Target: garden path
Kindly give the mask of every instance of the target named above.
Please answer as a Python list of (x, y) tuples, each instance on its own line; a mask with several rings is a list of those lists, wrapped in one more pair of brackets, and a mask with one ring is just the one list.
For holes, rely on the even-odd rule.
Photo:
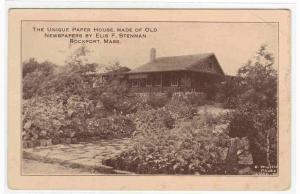
[[(130, 148), (132, 146), (131, 139), (127, 138), (121, 139), (100, 140), (91, 142), (81, 142), (77, 144), (61, 144), (42, 147), (29, 148), (23, 149), (23, 158), (42, 162), (47, 163), (59, 164), (67, 167), (76, 168), (80, 168), (91, 172), (108, 173), (114, 174), (119, 173), (130, 173), (116, 170), (111, 167), (103, 165), (102, 160), (106, 159), (111, 158)], [(41, 172), (38, 174), (44, 174), (49, 171), (45, 169), (45, 172)]]

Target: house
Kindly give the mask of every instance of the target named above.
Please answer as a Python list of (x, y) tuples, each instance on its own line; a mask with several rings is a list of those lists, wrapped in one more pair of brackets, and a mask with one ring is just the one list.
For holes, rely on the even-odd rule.
[(104, 75), (104, 77), (112, 76), (127, 81), (130, 87), (133, 92), (162, 92), (193, 91), (203, 91), (212, 84), (220, 81), (224, 79), (225, 75), (214, 53), (197, 54), (193, 55), (187, 55), (164, 57), (156, 57), (156, 51), (153, 47), (150, 52), (150, 58), (149, 62), (130, 71)]

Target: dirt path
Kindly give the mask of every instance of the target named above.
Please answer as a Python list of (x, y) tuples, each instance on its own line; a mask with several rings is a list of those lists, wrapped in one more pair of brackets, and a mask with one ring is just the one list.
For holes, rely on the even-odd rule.
[(23, 159), (22, 168), (23, 166), (23, 173), (26, 174), (30, 175), (30, 174), (34, 175), (38, 175), (38, 174), (42, 175), (43, 174), (51, 175), (60, 174), (77, 174), (75, 175), (82, 174), (87, 174), (89, 175), (94, 174), (98, 174), (100, 173), (87, 171), (79, 168), (73, 168), (67, 167), (57, 164), (49, 163), (45, 163), (33, 160), (25, 159)]

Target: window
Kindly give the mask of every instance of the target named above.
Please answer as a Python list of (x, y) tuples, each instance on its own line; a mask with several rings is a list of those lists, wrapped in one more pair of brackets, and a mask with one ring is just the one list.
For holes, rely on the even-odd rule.
[(213, 68), (213, 64), (210, 62), (208, 65), (209, 69), (212, 69)]
[(146, 85), (146, 79), (141, 79), (140, 82), (140, 87), (145, 87)]
[(132, 87), (138, 87), (138, 80), (134, 79), (130, 82), (132, 83)]
[(152, 85), (152, 79), (148, 77), (146, 81), (146, 85), (147, 87), (151, 87)]
[(161, 81), (159, 77), (158, 77), (154, 79), (154, 85), (157, 86), (161, 86)]
[(154, 76), (153, 81), (153, 85), (156, 86), (161, 86), (161, 75), (158, 74)]
[(178, 86), (179, 84), (179, 79), (177, 75), (176, 74), (172, 74), (171, 77), (171, 86)]

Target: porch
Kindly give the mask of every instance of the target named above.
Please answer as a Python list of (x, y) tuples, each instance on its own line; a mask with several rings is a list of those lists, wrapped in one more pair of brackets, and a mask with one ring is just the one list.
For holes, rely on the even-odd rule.
[(156, 86), (152, 87), (152, 86), (150, 87), (131, 87), (130, 90), (131, 92), (138, 93), (143, 93), (160, 92), (183, 92), (196, 91), (195, 89), (179, 86), (175, 87), (177, 86), (168, 87), (164, 86)]
[(190, 91), (203, 92), (204, 89), (212, 86), (211, 84), (215, 83), (219, 78), (218, 76), (211, 74), (204, 73), (200, 72), (178, 71), (172, 71), (168, 72), (153, 72), (149, 73), (129, 74), (127, 78), (128, 78), (128, 83), (132, 92), (138, 92), (136, 93), (143, 92), (188, 92)]

